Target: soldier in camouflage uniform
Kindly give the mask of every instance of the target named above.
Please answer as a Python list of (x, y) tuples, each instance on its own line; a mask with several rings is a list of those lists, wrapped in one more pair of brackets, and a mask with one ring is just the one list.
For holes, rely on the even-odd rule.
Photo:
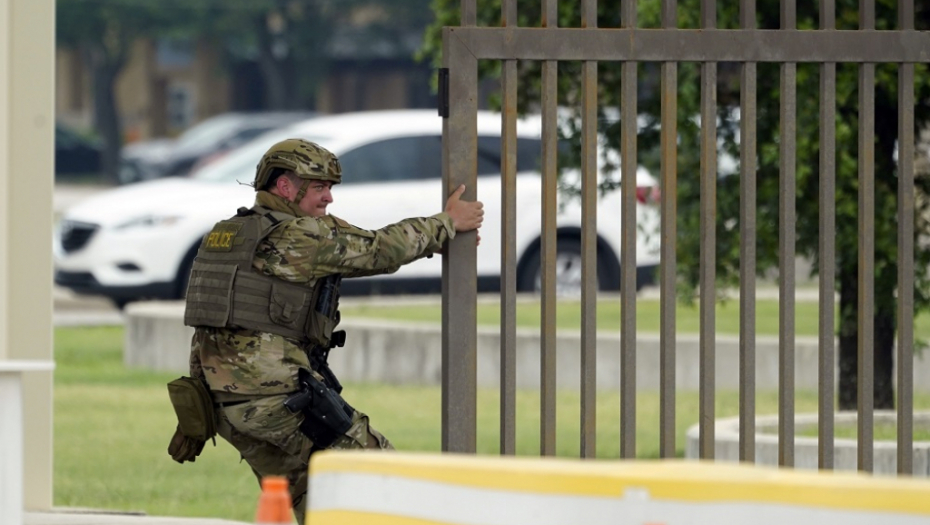
[[(273, 210), (281, 221), (257, 244), (250, 271), (313, 290), (318, 281), (336, 273), (348, 277), (390, 273), (405, 264), (440, 251), (445, 242), (458, 232), (478, 229), (483, 219), (482, 203), (461, 201), (462, 186), (448, 199), (445, 211), (428, 218), (411, 218), (375, 231), (363, 230), (325, 212), (332, 199), (331, 187), (341, 181), (341, 170), (336, 157), (326, 149), (304, 140), (290, 139), (272, 146), (258, 164), (255, 182), (256, 209)], [(309, 460), (311, 453), (322, 448), (300, 430), (305, 414), (290, 412), (282, 403), (298, 390), (298, 371), (312, 369), (307, 340), (266, 330), (241, 328), (225, 321), (226, 326), (195, 326), (189, 367), (192, 376), (204, 379), (217, 402), (217, 432), (240, 452), (257, 477), (280, 475), (288, 477), (295, 516), (303, 525)], [(325, 448), (340, 449), (366, 448), (393, 449), (389, 441), (370, 425), (368, 416), (349, 407), (352, 426)], [(188, 300), (188, 312), (197, 307), (209, 313), (224, 306), (208, 302), (192, 307), (191, 292), (196, 289), (194, 268)], [(216, 237), (212, 232), (204, 239), (198, 259), (210, 242), (224, 242), (222, 231)], [(324, 382), (324, 375), (312, 370), (313, 377)]]

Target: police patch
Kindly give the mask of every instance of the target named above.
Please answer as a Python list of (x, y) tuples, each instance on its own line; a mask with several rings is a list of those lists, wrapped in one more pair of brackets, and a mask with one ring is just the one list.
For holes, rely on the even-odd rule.
[(227, 252), (231, 251), (235, 243), (235, 237), (243, 225), (241, 222), (221, 221), (215, 225), (213, 229), (204, 239), (203, 244), (203, 248), (208, 251), (220, 251)]

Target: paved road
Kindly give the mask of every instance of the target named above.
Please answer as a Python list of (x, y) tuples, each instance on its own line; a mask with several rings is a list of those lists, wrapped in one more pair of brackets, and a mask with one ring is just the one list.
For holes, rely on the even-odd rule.
[(122, 313), (108, 300), (100, 297), (88, 296), (80, 296), (56, 285), (53, 289), (53, 325), (58, 326), (120, 325), (124, 322)]

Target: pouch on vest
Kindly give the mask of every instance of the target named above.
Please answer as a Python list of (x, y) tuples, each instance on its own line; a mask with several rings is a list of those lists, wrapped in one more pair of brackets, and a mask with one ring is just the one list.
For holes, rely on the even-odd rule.
[(298, 288), (282, 283), (272, 283), (269, 305), (269, 317), (273, 322), (290, 330), (303, 331), (303, 314), (310, 299), (311, 290)]
[(203, 262), (196, 259), (191, 271), (185, 304), (184, 322), (186, 326), (226, 327), (230, 317), (232, 291), (238, 269), (237, 266)]
[(196, 458), (201, 452), (206, 442), (187, 437), (177, 428), (169, 443), (168, 452), (172, 459), (182, 464), (186, 461), (195, 462)]
[[(191, 461), (200, 453), (203, 443), (210, 439), (214, 439), (215, 445), (216, 425), (215, 412), (212, 398), (204, 382), (197, 378), (181, 377), (168, 383), (168, 389), (169, 397), (178, 419), (178, 427), (169, 449), (169, 453), (177, 461), (182, 462), (186, 460)], [(178, 446), (178, 432), (193, 443), (184, 440), (183, 446)], [(189, 457), (191, 449), (195, 450), (193, 457)], [(172, 452), (173, 447), (177, 452)]]

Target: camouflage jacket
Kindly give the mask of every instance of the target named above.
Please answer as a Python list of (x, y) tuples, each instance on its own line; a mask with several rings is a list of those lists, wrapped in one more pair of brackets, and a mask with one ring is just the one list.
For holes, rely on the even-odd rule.
[[(276, 228), (258, 247), (253, 264), (254, 271), (312, 288), (320, 277), (333, 274), (353, 277), (392, 273), (402, 265), (437, 252), (455, 233), (450, 217), (443, 212), (428, 218), (410, 218), (374, 231), (361, 229), (331, 215), (320, 218), (296, 217)], [(220, 328), (197, 327), (193, 336), (189, 370), (193, 377), (204, 377), (212, 390), (251, 395), (272, 395), (297, 391), (297, 370), (310, 367), (305, 347), (297, 340), (266, 332)], [(294, 214), (294, 207), (265, 192), (259, 192), (258, 204)]]

